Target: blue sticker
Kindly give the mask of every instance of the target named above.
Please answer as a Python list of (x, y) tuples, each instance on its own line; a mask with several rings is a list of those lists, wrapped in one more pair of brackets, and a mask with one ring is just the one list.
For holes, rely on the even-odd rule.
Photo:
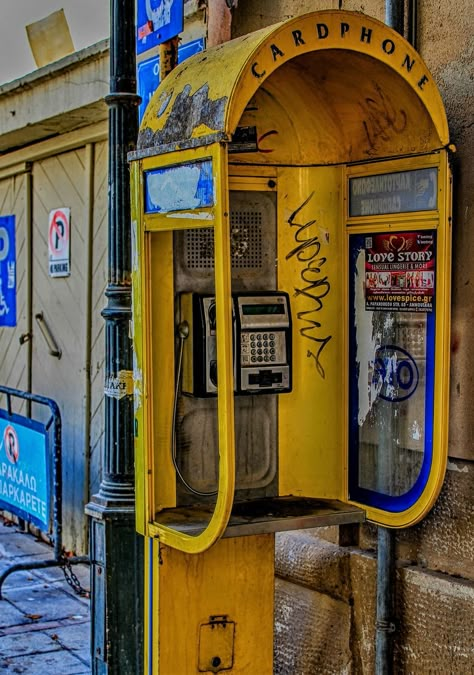
[(406, 350), (394, 345), (383, 345), (378, 348), (375, 355), (373, 376), (372, 380), (378, 390), (378, 396), (388, 402), (394, 403), (403, 401), (409, 398), (413, 395), (417, 388), (419, 380), (419, 371), (416, 363), (413, 357)]
[(16, 256), (15, 233), (15, 215), (0, 216), (0, 326), (6, 326), (13, 327), (17, 325), (16, 296)]
[(159, 168), (145, 172), (145, 213), (165, 213), (186, 210), (194, 210), (214, 205), (212, 166), (212, 160), (206, 160)]

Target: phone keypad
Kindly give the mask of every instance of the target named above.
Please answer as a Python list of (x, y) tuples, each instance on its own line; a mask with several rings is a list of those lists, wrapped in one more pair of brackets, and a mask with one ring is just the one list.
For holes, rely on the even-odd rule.
[(267, 332), (259, 333), (243, 332), (241, 335), (241, 362), (243, 366), (263, 364), (270, 364), (285, 361), (285, 339), (284, 332)]

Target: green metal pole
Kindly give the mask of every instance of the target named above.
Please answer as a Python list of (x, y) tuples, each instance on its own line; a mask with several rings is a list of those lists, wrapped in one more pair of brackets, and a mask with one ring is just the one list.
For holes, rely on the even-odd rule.
[(106, 291), (107, 307), (102, 311), (106, 324), (105, 367), (105, 433), (103, 457), (103, 476), (99, 491), (86, 507), (86, 513), (91, 516), (91, 535), (90, 544), (92, 605), (91, 630), (91, 665), (93, 675), (135, 675), (143, 672), (143, 540), (135, 531), (133, 373), (132, 343), (130, 337), (131, 305), (131, 259), (130, 178), (127, 153), (134, 149), (138, 133), (138, 98), (136, 94), (135, 11), (134, 0), (110, 0), (110, 94), (105, 98), (109, 108), (108, 247), (108, 283)]

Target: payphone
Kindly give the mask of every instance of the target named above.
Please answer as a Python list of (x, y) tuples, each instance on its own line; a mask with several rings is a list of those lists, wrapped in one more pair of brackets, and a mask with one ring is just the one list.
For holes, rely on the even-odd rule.
[[(291, 388), (291, 319), (289, 298), (287, 292), (267, 291), (263, 293), (241, 293), (232, 295), (234, 373), (234, 390), (236, 394), (264, 394), (290, 392)], [(180, 304), (181, 321), (188, 325), (188, 336), (183, 336), (184, 348), (182, 393), (195, 396), (208, 396), (217, 394), (216, 306), (214, 297), (193, 293), (181, 295)]]
[[(274, 532), (298, 528), (359, 523), (366, 518), (387, 526), (404, 527), (419, 521), (431, 507), (442, 485), (447, 451), (451, 198), (447, 123), (441, 98), (421, 58), (402, 37), (371, 17), (351, 12), (326, 11), (295, 18), (195, 56), (170, 74), (160, 86), (143, 119), (137, 152), (132, 155), (134, 259), (133, 277), (135, 370), (137, 529), (149, 538), (148, 664), (151, 672), (216, 672), (225, 668), (233, 672), (272, 673), (271, 654)], [(193, 642), (195, 634), (209, 635), (217, 615), (226, 628), (238, 621), (239, 631), (228, 630), (229, 642)], [(190, 637), (179, 663), (161, 647), (173, 642), (173, 630)], [(186, 595), (192, 569), (194, 591)]]

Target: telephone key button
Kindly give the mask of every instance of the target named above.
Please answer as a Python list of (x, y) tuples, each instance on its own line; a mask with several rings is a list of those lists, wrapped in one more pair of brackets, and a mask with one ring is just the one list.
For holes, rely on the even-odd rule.
[(275, 355), (273, 353), (270, 357), (270, 361), (275, 361), (276, 359)]
[(266, 340), (268, 339), (268, 334), (266, 333), (263, 334), (263, 339)]
[(267, 362), (269, 361), (269, 357), (265, 355), (264, 357), (264, 361)]
[(262, 350), (263, 349), (257, 349), (257, 354), (260, 355), (263, 353)]
[(251, 354), (254, 355), (256, 354), (256, 349), (251, 349)]
[(262, 362), (263, 358), (262, 356), (258, 356), (257, 359), (258, 362)]
[(252, 356), (251, 358), (251, 362), (255, 362), (257, 361), (257, 357), (256, 356)]
[(261, 334), (257, 334), (256, 336), (257, 340), (261, 340), (261, 336), (262, 338)]
[(270, 333), (269, 336), (270, 340), (274, 340), (275, 339), (275, 335), (272, 333)]

